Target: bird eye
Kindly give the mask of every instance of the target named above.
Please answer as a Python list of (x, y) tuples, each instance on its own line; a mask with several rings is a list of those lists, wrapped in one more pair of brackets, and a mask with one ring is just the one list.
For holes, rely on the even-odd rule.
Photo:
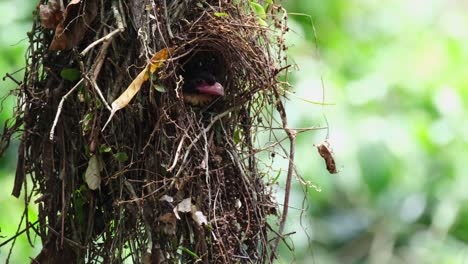
[(197, 79), (195, 80), (196, 84), (197, 85), (202, 85), (204, 81), (201, 79)]

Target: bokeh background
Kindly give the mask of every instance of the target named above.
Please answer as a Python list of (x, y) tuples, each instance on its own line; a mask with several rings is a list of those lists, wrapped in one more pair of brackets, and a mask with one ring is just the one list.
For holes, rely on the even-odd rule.
[[(295, 179), (287, 232), (294, 232), (287, 242), (296, 249), (292, 254), (285, 245), (281, 246), (281, 263), (468, 263), (468, 177), (467, 173), (468, 155), (468, 2), (461, 0), (398, 0), (388, 1), (366, 0), (285, 0), (283, 4), (289, 13), (289, 53), (298, 70), (290, 75), (295, 94), (287, 105), (291, 126), (297, 127), (326, 126), (325, 115), (329, 124), (328, 139), (334, 151), (340, 174), (330, 175), (314, 146), (327, 138), (327, 130), (312, 131), (297, 136), (297, 166), (303, 177), (317, 187), (309, 186), (304, 196), (304, 187)], [(22, 68), (27, 44), (26, 33), (30, 28), (31, 14), (37, 1), (0, 0), (0, 77)], [(0, 243), (15, 234), (24, 206), (23, 201), (10, 197), (16, 163), (15, 156), (18, 143), (14, 142), (0, 164)], [(41, 249), (37, 238), (34, 249), (30, 247), (24, 235), (17, 240), (11, 262), (25, 263)], [(6, 100), (0, 115), (1, 124), (11, 115), (15, 100), (11, 98)], [(11, 80), (0, 81), (0, 95), (5, 95), (15, 84)], [(0, 248), (0, 262), (5, 262), (10, 244)], [(322, 102), (323, 98), (332, 105), (323, 106), (307, 102), (303, 99)], [(35, 219), (35, 211), (30, 209), (31, 220)], [(22, 71), (14, 76), (21, 79)], [(282, 186), (278, 188), (281, 197)]]

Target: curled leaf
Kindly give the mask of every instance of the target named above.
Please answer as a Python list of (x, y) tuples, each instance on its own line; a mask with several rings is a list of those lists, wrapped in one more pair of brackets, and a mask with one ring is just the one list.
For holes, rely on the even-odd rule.
[(331, 150), (328, 142), (326, 141), (317, 145), (317, 149), (319, 153), (324, 160), (326, 165), (326, 167), (330, 174), (335, 174), (337, 173), (336, 164)]
[[(51, 50), (65, 50), (70, 49), (76, 46), (80, 43), (95, 17), (96, 17), (98, 8), (96, 0), (89, 0), (84, 3), (80, 0), (71, 0), (65, 9), (62, 15), (63, 17), (56, 27), (54, 37), (49, 48)], [(46, 11), (41, 11), (41, 18), (44, 12), (44, 18), (49, 18)], [(47, 20), (46, 26), (51, 26), (53, 21)]]

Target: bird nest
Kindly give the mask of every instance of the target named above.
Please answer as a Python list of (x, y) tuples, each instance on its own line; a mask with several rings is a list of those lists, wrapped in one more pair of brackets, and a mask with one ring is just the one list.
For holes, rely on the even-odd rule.
[[(193, 262), (202, 260), (207, 263), (254, 262), (268, 262), (274, 258), (285, 220), (283, 215), (278, 233), (268, 226), (267, 216), (277, 216), (277, 205), (272, 198), (271, 173), (258, 164), (261, 151), (270, 151), (269, 147), (258, 146), (259, 129), (268, 130), (275, 121), (282, 125), (294, 146), (294, 132), (288, 129), (282, 98), (287, 85), (284, 71), (287, 67), (283, 37), (287, 30), (285, 14), (280, 6), (273, 3), (263, 5), (247, 1), (119, 1), (73, 0), (66, 3), (50, 0), (38, 9), (33, 29), (29, 34), (30, 44), (24, 81), (15, 91), (19, 99), (15, 117), (7, 125), (2, 136), (1, 155), (14, 132), (20, 132), (21, 140), (13, 195), (18, 196), (23, 188), (27, 205), (33, 196), (39, 209), (38, 225), (26, 221), (42, 239), (43, 249), (35, 260), (84, 261), (88, 262), (119, 263), (129, 258), (136, 263)], [(187, 74), (201, 67), (209, 69), (224, 87), (225, 95), (211, 98), (207, 103), (194, 106), (185, 102), (184, 87)], [(116, 108), (116, 103), (128, 89), (136, 89), (134, 94)], [(289, 156), (288, 180), (291, 176), (293, 156)], [(279, 113), (280, 120), (274, 121), (275, 110)], [(109, 110), (116, 112), (111, 119)], [(107, 119), (110, 125), (103, 129)]]

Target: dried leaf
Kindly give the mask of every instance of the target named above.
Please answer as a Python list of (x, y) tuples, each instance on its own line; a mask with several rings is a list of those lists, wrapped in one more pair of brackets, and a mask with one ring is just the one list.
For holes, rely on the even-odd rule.
[(112, 103), (111, 108), (112, 108), (111, 113), (102, 130), (103, 131), (111, 120), (115, 113), (126, 106), (141, 88), (144, 82), (149, 79), (148, 73), (148, 69), (152, 73), (154, 73), (170, 55), (170, 52), (174, 50), (174, 48), (166, 48), (159, 51), (152, 57), (151, 61), (139, 74), (132, 82), (124, 92)]
[(337, 173), (335, 160), (329, 147), (329, 143), (326, 141), (323, 143), (321, 143), (317, 145), (317, 148), (319, 153), (323, 158), (325, 161), (327, 170), (332, 174), (336, 174)]
[(123, 108), (128, 105), (128, 104), (135, 95), (140, 89), (142, 85), (146, 80), (147, 78), (146, 79), (147, 68), (145, 67), (140, 73), (132, 82), (128, 87), (111, 105), (112, 110), (110, 115), (102, 130), (103, 131), (111, 120), (115, 113), (119, 110)]
[(170, 53), (171, 53), (176, 49), (174, 48), (165, 48), (155, 53), (151, 60), (151, 62), (149, 68), (150, 73), (154, 73), (155, 71), (159, 69), (159, 68), (169, 57)]
[(192, 208), (191, 198), (187, 198), (183, 200), (173, 209), (174, 214), (176, 217), (176, 218), (180, 220), (181, 219), (178, 213), (179, 212), (185, 213), (190, 212), (191, 212)]
[(63, 18), (57, 26), (56, 28), (54, 37), (49, 48), (51, 50), (65, 50), (70, 49), (78, 45), (81, 41), (97, 14), (97, 4), (96, 0), (88, 0), (83, 5), (81, 0), (71, 0), (63, 13)]
[(99, 156), (97, 155), (93, 155), (90, 159), (88, 163), (88, 166), (85, 173), (85, 181), (90, 189), (93, 190), (100, 188), (101, 180), (100, 172), (101, 172), (103, 168), (102, 163)]
[(166, 195), (164, 195), (158, 200), (163, 201), (165, 201), (169, 203), (172, 203), (174, 200), (175, 199), (171, 196), (164, 194)]
[[(192, 219), (196, 222), (198, 226), (206, 225), (208, 223), (207, 218), (201, 211), (192, 211)], [(194, 208), (196, 207), (194, 206), (193, 206)]]
[(48, 29), (55, 29), (59, 23), (63, 20), (63, 11), (64, 11), (60, 0), (49, 0), (47, 4), (45, 5), (43, 4), (39, 5), (39, 13), (41, 22), (41, 26)]

